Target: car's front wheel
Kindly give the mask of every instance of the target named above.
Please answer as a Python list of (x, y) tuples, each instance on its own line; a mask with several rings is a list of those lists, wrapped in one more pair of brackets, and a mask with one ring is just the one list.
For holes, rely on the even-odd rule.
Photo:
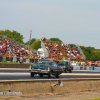
[(60, 75), (58, 74), (54, 75), (57, 77), (55, 78), (60, 78)]
[(34, 73), (32, 71), (31, 73), (31, 77), (34, 77)]

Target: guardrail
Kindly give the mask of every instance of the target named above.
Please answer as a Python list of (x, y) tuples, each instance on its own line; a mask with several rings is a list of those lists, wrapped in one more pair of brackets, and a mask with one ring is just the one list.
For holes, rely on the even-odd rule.
[(90, 65), (89, 64), (91, 65), (93, 65), (91, 64), (96, 65), (100, 66), (100, 63), (89, 63), (91, 62), (88, 63), (84, 61), (73, 61), (63, 60), (49, 59), (48, 58), (46, 59), (39, 58), (35, 56), (35, 57), (28, 56), (24, 57), (20, 56), (22, 57), (10, 56), (0, 56), (0, 62), (21, 62), (19, 61), (28, 63), (32, 62), (33, 64), (34, 60), (40, 59), (43, 60), (50, 60), (59, 61), (63, 61), (72, 62), (70, 63), (74, 66), (77, 66), (82, 64), (83, 65), (88, 65), (86, 64)]

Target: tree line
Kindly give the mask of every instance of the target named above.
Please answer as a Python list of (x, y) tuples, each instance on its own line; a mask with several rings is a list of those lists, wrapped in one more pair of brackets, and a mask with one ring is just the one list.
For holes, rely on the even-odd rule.
[(90, 47), (89, 45), (89, 47), (81, 46), (80, 47), (85, 55), (86, 56), (86, 60), (93, 61), (100, 61), (100, 49), (95, 49), (94, 47)]
[(22, 35), (16, 31), (12, 30), (14, 31), (11, 31), (7, 29), (8, 30), (3, 31), (5, 30), (0, 30), (0, 35), (3, 35), (15, 40), (21, 42), (19, 43), (24, 43), (23, 40), (24, 39), (23, 35)]

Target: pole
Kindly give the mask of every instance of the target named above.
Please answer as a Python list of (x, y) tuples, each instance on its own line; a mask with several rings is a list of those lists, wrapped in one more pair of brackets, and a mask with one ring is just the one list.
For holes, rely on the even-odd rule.
[(30, 53), (30, 46), (31, 38), (31, 34), (32, 30), (30, 30), (30, 34), (29, 45), (29, 55)]

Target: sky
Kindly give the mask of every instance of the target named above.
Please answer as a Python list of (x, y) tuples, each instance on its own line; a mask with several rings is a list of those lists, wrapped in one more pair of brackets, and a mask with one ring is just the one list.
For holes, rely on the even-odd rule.
[(53, 38), (58, 38), (63, 41), (63, 42), (68, 44), (70, 43), (77, 44), (81, 46), (89, 46), (97, 48), (95, 49), (100, 49), (100, 25), (100, 0), (0, 0), (0, 30), (4, 30), (8, 29), (11, 31), (15, 30), (16, 31), (22, 35), (23, 35), (24, 39), (23, 41), (26, 42), (29, 40), (30, 36), (30, 31), (26, 31), (28, 30), (32, 30), (32, 34), (31, 38), (42, 39), (40, 38), (44, 37), (48, 39)]

